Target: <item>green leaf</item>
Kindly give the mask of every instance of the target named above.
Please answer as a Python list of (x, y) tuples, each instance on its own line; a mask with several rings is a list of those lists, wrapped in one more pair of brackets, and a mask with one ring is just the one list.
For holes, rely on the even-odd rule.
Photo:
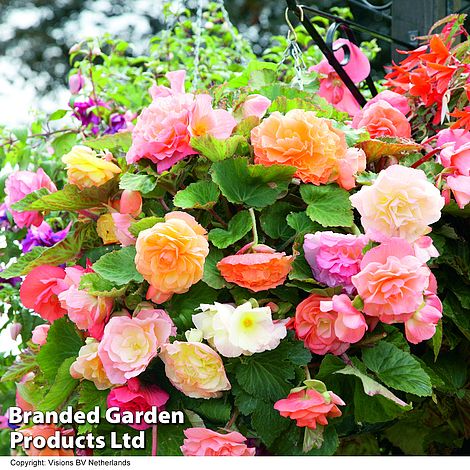
[(224, 256), (223, 252), (215, 248), (212, 248), (209, 253), (205, 260), (204, 269), (203, 281), (210, 287), (214, 289), (221, 289), (227, 286), (225, 279), (221, 275), (216, 265)]
[(318, 231), (322, 231), (323, 227), (319, 224), (315, 222), (304, 212), (298, 212), (289, 214), (286, 219), (288, 225), (299, 235), (304, 235), (307, 233), (314, 233)]
[(278, 411), (274, 409), (271, 403), (260, 402), (252, 414), (252, 425), (256, 433), (267, 446), (270, 446), (280, 435), (286, 431), (290, 424), (289, 420), (281, 416)]
[(156, 224), (164, 221), (164, 218), (160, 217), (150, 216), (137, 221), (131, 224), (129, 228), (129, 232), (136, 237), (138, 236), (140, 232), (149, 228), (151, 228)]
[(121, 177), (119, 184), (119, 188), (125, 190), (138, 191), (145, 195), (155, 189), (157, 182), (155, 177), (151, 175), (145, 174), (140, 174), (124, 173)]
[(226, 424), (230, 419), (232, 407), (230, 402), (226, 402), (223, 398), (207, 400), (203, 399), (192, 399), (185, 397), (184, 402), (184, 407), (195, 412), (203, 418), (213, 422)]
[(173, 203), (177, 207), (185, 209), (211, 209), (217, 202), (220, 195), (220, 192), (217, 185), (211, 181), (197, 181), (199, 182), (192, 183), (183, 190), (178, 191), (174, 197)]
[(59, 109), (58, 109), (51, 114), (48, 119), (49, 121), (53, 121), (62, 119), (67, 113), (68, 112), (67, 110)]
[(44, 398), (39, 404), (37, 409), (44, 412), (57, 409), (61, 404), (65, 402), (70, 395), (77, 386), (79, 381), (71, 377), (69, 370), (71, 365), (75, 360), (74, 356), (69, 358), (65, 359), (58, 369), (54, 382)]
[(118, 287), (113, 283), (105, 279), (96, 273), (86, 273), (81, 276), (79, 288), (87, 291), (87, 293), (94, 296), (115, 298), (120, 297), (124, 294), (127, 288), (127, 284), (121, 287)]
[(350, 227), (353, 223), (353, 216), (352, 207), (349, 198), (349, 193), (343, 189), (333, 184), (318, 186), (304, 184), (299, 188), (303, 199), (308, 205), (306, 213), (314, 222), (318, 222), (325, 227), (334, 226)]
[(68, 132), (60, 135), (54, 139), (51, 143), (51, 145), (57, 158), (59, 158), (68, 153), (77, 142), (77, 134), (72, 132)]
[(215, 228), (210, 231), (208, 237), (210, 242), (216, 247), (221, 249), (226, 248), (241, 239), (252, 229), (252, 220), (249, 211), (245, 210), (237, 213), (229, 222), (227, 229)]
[(35, 191), (16, 203), (14, 209), (20, 211), (48, 211), (52, 210), (63, 211), (73, 211), (92, 208), (107, 204), (109, 199), (118, 189), (117, 178), (113, 179), (98, 187), (87, 188), (80, 190), (77, 186), (70, 184), (66, 184), (63, 189), (56, 192), (46, 194), (43, 189)]
[(395, 389), (414, 394), (418, 396), (430, 396), (432, 392), (431, 380), (422, 368), (417, 360), (410, 354), (400, 349), (393, 344), (381, 341), (373, 349), (364, 349), (362, 356), (365, 365), (372, 371), (387, 385)]
[(434, 355), (434, 361), (436, 361), (438, 357), (442, 345), (443, 331), (443, 324), (441, 319), (436, 326), (436, 331), (431, 340), (432, 342), (433, 351)]
[(285, 192), (286, 192), (296, 170), (295, 167), (280, 165), (273, 165), (267, 167), (263, 165), (248, 165), (248, 158), (234, 158), (214, 163), (211, 168), (210, 172), (213, 180), (219, 187), (223, 195), (231, 202), (237, 204), (244, 204), (256, 208), (262, 208), (272, 204)]
[(134, 246), (128, 246), (106, 254), (96, 261), (93, 265), (93, 270), (105, 279), (121, 286), (132, 281), (143, 282), (143, 276), (136, 270), (135, 262), (136, 250)]
[(86, 141), (86, 145), (91, 148), (97, 150), (108, 150), (121, 149), (125, 152), (128, 151), (132, 143), (132, 134), (129, 130), (125, 132), (120, 132), (113, 134), (108, 134), (96, 139), (90, 139)]
[(53, 322), (48, 332), (47, 341), (41, 348), (37, 356), (37, 361), (47, 380), (52, 381), (56, 375), (59, 368), (65, 360), (71, 357), (76, 358), (80, 349), (83, 345), (83, 341), (78, 334), (74, 324), (64, 317)]
[(287, 239), (295, 234), (291, 227), (286, 223), (286, 219), (293, 209), (293, 206), (285, 202), (277, 202), (263, 210), (260, 217), (260, 223), (263, 230), (268, 236), (274, 239)]
[(187, 293), (175, 295), (168, 301), (164, 305), (165, 310), (167, 311), (177, 326), (178, 330), (182, 329), (183, 330), (194, 327), (192, 320), (192, 315), (196, 313), (196, 309), (203, 303), (211, 304), (217, 300), (218, 291), (211, 288), (203, 282), (199, 282), (191, 287)]
[(34, 267), (46, 264), (54, 265), (56, 266), (70, 261), (76, 258), (84, 246), (85, 248), (89, 242), (96, 234), (94, 223), (83, 223), (81, 222), (76, 224), (76, 229), (68, 234), (66, 238), (52, 247), (35, 247), (29, 252), (20, 257), (17, 261), (2, 272), (2, 277), (7, 278), (22, 276), (28, 274)]
[(362, 372), (356, 367), (351, 365), (347, 365), (347, 366), (340, 370), (333, 372), (336, 374), (348, 375), (352, 375), (360, 379), (362, 383), (364, 392), (370, 396), (380, 395), (386, 398), (403, 407), (409, 406), (403, 401), (382, 385), (377, 382), (370, 377), (366, 374)]
[(208, 134), (200, 137), (191, 137), (190, 144), (192, 148), (205, 157), (214, 162), (221, 161), (233, 156), (237, 151), (238, 146), (244, 142), (245, 142), (245, 138), (240, 135), (235, 135), (224, 140), (220, 140)]

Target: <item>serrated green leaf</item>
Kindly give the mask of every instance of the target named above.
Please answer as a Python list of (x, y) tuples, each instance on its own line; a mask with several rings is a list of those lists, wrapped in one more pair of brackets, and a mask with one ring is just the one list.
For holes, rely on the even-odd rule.
[(86, 273), (81, 276), (79, 288), (87, 291), (87, 293), (94, 296), (103, 297), (109, 297), (114, 298), (121, 297), (125, 292), (127, 288), (127, 285), (120, 287), (117, 286), (111, 282), (103, 278), (97, 273)]
[(237, 151), (238, 146), (244, 142), (245, 142), (245, 138), (240, 135), (235, 135), (224, 140), (220, 140), (208, 134), (200, 137), (191, 137), (190, 144), (192, 148), (205, 157), (214, 162), (221, 161), (233, 156)]
[(175, 206), (185, 209), (211, 209), (217, 202), (220, 195), (220, 192), (217, 185), (211, 181), (197, 181), (199, 182), (192, 183), (184, 189), (177, 192), (175, 196), (173, 202)]
[(37, 361), (46, 378), (51, 382), (56, 375), (59, 368), (65, 360), (71, 357), (76, 358), (80, 349), (83, 345), (83, 341), (77, 332), (75, 325), (64, 317), (53, 322), (48, 332), (47, 341), (41, 348), (37, 356)]
[(295, 234), (294, 230), (286, 223), (286, 219), (293, 209), (293, 206), (285, 202), (280, 201), (264, 209), (261, 214), (260, 219), (260, 224), (262, 229), (268, 236), (274, 239), (287, 239)]
[(52, 193), (45, 193), (43, 189), (31, 193), (23, 199), (15, 203), (15, 210), (20, 211), (48, 211), (53, 210), (64, 211), (73, 211), (98, 207), (107, 203), (109, 198), (118, 191), (118, 186), (117, 179), (115, 178), (98, 187), (87, 188), (80, 190), (77, 186), (70, 184), (66, 184), (63, 189)]
[(367, 368), (374, 372), (387, 386), (419, 396), (430, 396), (432, 392), (431, 380), (422, 368), (417, 360), (410, 354), (400, 349), (393, 344), (381, 340), (374, 348), (363, 350), (362, 358)]
[(128, 246), (104, 255), (93, 264), (93, 270), (105, 279), (114, 283), (120, 286), (128, 283), (132, 281), (143, 282), (143, 276), (136, 270), (135, 262), (136, 250), (134, 246)]
[(314, 222), (318, 222), (325, 227), (335, 226), (350, 227), (353, 223), (353, 217), (352, 206), (349, 197), (349, 193), (343, 189), (337, 186), (332, 184), (320, 186), (316, 186), (309, 184), (300, 186), (300, 191), (303, 199), (308, 205), (306, 213)]
[(252, 220), (249, 211), (241, 211), (232, 218), (229, 223), (227, 229), (215, 228), (210, 231), (208, 237), (211, 243), (218, 248), (223, 249), (233, 244), (245, 236), (252, 228)]
[(114, 134), (108, 134), (96, 139), (89, 139), (86, 141), (86, 145), (91, 148), (97, 150), (108, 150), (121, 149), (125, 152), (128, 151), (132, 143), (132, 134), (129, 130), (124, 132), (118, 132)]
[(203, 281), (210, 287), (214, 289), (221, 289), (227, 286), (225, 279), (221, 275), (221, 274), (216, 265), (224, 256), (223, 252), (218, 249), (212, 248), (207, 256), (205, 261), (204, 268)]
[(137, 221), (131, 224), (129, 228), (129, 232), (136, 237), (138, 236), (140, 232), (147, 229), (152, 227), (156, 224), (164, 221), (164, 218), (160, 217), (150, 216), (152, 217), (147, 217)]
[(286, 218), (287, 224), (297, 233), (295, 234), (304, 235), (308, 233), (314, 233), (318, 231), (322, 231), (323, 227), (319, 224), (315, 222), (304, 212), (290, 213)]
[(71, 377), (69, 370), (71, 365), (75, 360), (74, 356), (69, 358), (65, 359), (58, 369), (57, 374), (51, 387), (43, 399), (39, 404), (37, 408), (40, 411), (49, 411), (57, 409), (61, 404), (65, 402), (70, 395), (77, 386), (79, 381)]
[(265, 166), (263, 165), (250, 165), (247, 158), (233, 158), (214, 163), (211, 168), (210, 172), (213, 180), (219, 187), (223, 195), (231, 202), (237, 204), (245, 204), (254, 208), (263, 208), (274, 203), (278, 197), (287, 190), (289, 185), (296, 170), (295, 167), (280, 165)]
[(155, 189), (157, 182), (155, 177), (151, 175), (140, 173), (142, 174), (138, 174), (126, 173), (121, 176), (119, 183), (119, 188), (125, 190), (138, 191), (143, 194), (147, 194)]
[(260, 402), (252, 414), (252, 424), (254, 429), (257, 434), (266, 445), (269, 446), (288, 428), (290, 424), (289, 420), (281, 416), (278, 411), (275, 411), (271, 403)]

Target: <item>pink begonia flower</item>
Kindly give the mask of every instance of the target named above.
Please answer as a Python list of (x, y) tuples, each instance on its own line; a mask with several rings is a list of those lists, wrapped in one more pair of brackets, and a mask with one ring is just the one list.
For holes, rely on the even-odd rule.
[(5, 415), (0, 415), (0, 430), (3, 429), (9, 429), (9, 421), (8, 410)]
[(245, 443), (246, 439), (243, 435), (237, 432), (230, 432), (226, 434), (219, 433), (206, 428), (189, 428), (184, 431), (185, 437), (183, 446), (181, 446), (181, 450), (184, 456), (254, 456), (256, 449), (247, 447)]
[(387, 136), (394, 137), (411, 138), (411, 126), (408, 120), (404, 114), (385, 100), (379, 100), (355, 114), (352, 123), (352, 127), (356, 129), (365, 127), (372, 138)]
[(257, 117), (261, 119), (265, 114), (268, 109), (271, 105), (271, 100), (270, 100), (262, 95), (256, 94), (248, 95), (242, 105), (242, 113), (243, 119), (252, 116)]
[(437, 133), (436, 147), (444, 147), (445, 144), (454, 144), (454, 149), (456, 150), (463, 145), (470, 142), (470, 133), (462, 129), (452, 129), (448, 128), (442, 130)]
[[(320, 84), (319, 95), (324, 98), (338, 109), (353, 115), (361, 109), (354, 97), (325, 58), (318, 65), (310, 67), (308, 71), (314, 71), (327, 77), (320, 79)], [(357, 46), (346, 39), (338, 39), (333, 43), (334, 55), (340, 63), (345, 59), (344, 50), (341, 46), (346, 45), (350, 51), (350, 58), (344, 69), (354, 83), (358, 84), (368, 76), (370, 72), (370, 65), (369, 61), (363, 52)]]
[(367, 159), (365, 152), (361, 149), (351, 147), (353, 148), (348, 148), (343, 158), (339, 159), (338, 162), (339, 167), (338, 183), (343, 189), (350, 190), (356, 186), (356, 182), (355, 177), (366, 169)]
[(427, 236), (423, 236), (416, 240), (413, 244), (414, 251), (415, 255), (423, 264), (428, 262), (432, 258), (438, 257), (439, 253), (433, 244), (431, 237)]
[(190, 114), (189, 125), (189, 131), (192, 137), (204, 136), (208, 134), (218, 139), (228, 139), (237, 123), (235, 119), (228, 111), (221, 109), (212, 110), (212, 97), (207, 94), (200, 94), (195, 96), (194, 104)]
[(142, 210), (142, 197), (140, 191), (124, 190), (121, 195), (119, 203), (119, 212), (122, 214), (129, 214), (135, 217), (139, 216)]
[(341, 412), (337, 405), (344, 406), (344, 401), (338, 396), (330, 391), (323, 393), (311, 388), (303, 388), (298, 391), (293, 391), (284, 399), (278, 400), (274, 405), (274, 409), (280, 412), (281, 416), (295, 420), (298, 427), (307, 427), (311, 429), (316, 429), (317, 425), (326, 426), (328, 422), (327, 418), (333, 418), (341, 416)]
[(470, 141), (457, 146), (457, 142), (445, 144), (443, 149), (440, 154), (439, 161), (446, 169), (447, 176), (446, 179), (447, 186), (451, 189), (457, 203), (462, 210), (470, 201)]
[(61, 305), (67, 312), (69, 317), (76, 325), (79, 329), (87, 331), (93, 337), (100, 340), (103, 334), (105, 324), (108, 319), (113, 307), (113, 298), (98, 297), (88, 294), (86, 290), (79, 289), (80, 282), (82, 274), (93, 271), (77, 266), (65, 268), (66, 276), (62, 282), (66, 288), (59, 294), (59, 298)]
[(57, 191), (56, 186), (42, 168), (38, 168), (37, 172), (27, 171), (16, 171), (10, 174), (5, 183), (5, 204), (7, 209), (11, 213), (16, 224), (19, 228), (28, 227), (32, 225), (39, 226), (43, 220), (43, 215), (36, 211), (18, 212), (11, 209), (11, 207), (14, 203), (19, 201), (29, 194), (42, 188), (46, 188), (51, 192)]
[(235, 119), (225, 110), (213, 110), (211, 104), (211, 97), (205, 94), (194, 96), (193, 94), (184, 92), (184, 86), (185, 70), (166, 73), (172, 87), (154, 86), (149, 90), (153, 100), (149, 107), (145, 108), (138, 118), (135, 126), (132, 131), (132, 145), (127, 154), (127, 163), (134, 163), (143, 158), (149, 159), (157, 165), (157, 172), (163, 172), (187, 156), (196, 153), (190, 146), (190, 137), (209, 134), (216, 138), (223, 139), (229, 137), (236, 124)]
[(115, 213), (111, 213), (112, 218), (114, 223), (114, 233), (116, 237), (123, 247), (133, 245), (136, 243), (136, 238), (129, 232), (129, 228), (135, 220), (131, 215), (127, 214)]
[(390, 90), (384, 90), (371, 99), (367, 102), (363, 109), (364, 110), (370, 107), (375, 103), (381, 100), (388, 102), (392, 106), (402, 113), (402, 114), (406, 115), (410, 112), (410, 108), (408, 103), (408, 99), (404, 96)]
[(368, 251), (364, 256), (361, 262), (361, 271), (352, 277), (352, 281), (364, 303), (363, 312), (368, 315), (377, 317), (383, 322), (388, 324), (407, 321), (419, 307), (423, 301), (423, 296), (429, 285), (431, 274), (429, 268), (416, 257), (412, 245), (400, 238), (391, 238), (386, 242)]
[(73, 94), (78, 94), (79, 92), (83, 87), (85, 83), (85, 80), (79, 69), (78, 72), (75, 74), (69, 77), (69, 89), (72, 95)]
[(37, 345), (41, 346), (45, 344), (47, 340), (47, 337), (50, 326), (49, 324), (43, 324), (35, 327), (32, 333), (32, 342)]
[(51, 322), (65, 315), (67, 312), (61, 305), (58, 296), (64, 289), (62, 281), (66, 274), (63, 268), (47, 265), (42, 265), (34, 268), (27, 274), (20, 288), (20, 298), (22, 303), (25, 307), (33, 310), (41, 316), (45, 320)]
[(123, 316), (115, 316), (111, 318), (105, 327), (103, 336), (98, 349), (98, 353), (106, 373), (110, 381), (115, 384), (123, 384), (133, 377), (137, 376), (145, 370), (150, 362), (157, 354), (161, 346), (168, 342), (171, 333), (174, 326), (172, 322), (160, 316), (156, 316), (151, 312), (141, 311), (135, 317)]
[(305, 235), (304, 243), (303, 247), (306, 260), (312, 269), (313, 275), (316, 280), (330, 287), (335, 287), (342, 286), (347, 293), (352, 294), (355, 289), (351, 282), (351, 277), (359, 272), (363, 248), (368, 244), (368, 238), (363, 235), (340, 234), (330, 231), (326, 231)]
[(437, 324), (442, 316), (442, 303), (435, 293), (427, 292), (422, 305), (405, 323), (405, 334), (408, 341), (414, 344), (418, 344), (420, 342), (431, 338), (435, 333)]
[[(134, 414), (137, 412), (144, 412), (152, 410), (152, 407), (157, 407), (157, 412), (165, 405), (169, 398), (169, 394), (157, 386), (152, 384), (146, 385), (142, 384), (137, 378), (130, 378), (126, 385), (112, 389), (107, 398), (107, 404), (108, 408), (114, 407), (118, 407), (121, 413), (126, 412), (130, 412)], [(141, 423), (129, 424), (129, 426), (137, 430), (145, 430), (152, 426), (142, 421)]]

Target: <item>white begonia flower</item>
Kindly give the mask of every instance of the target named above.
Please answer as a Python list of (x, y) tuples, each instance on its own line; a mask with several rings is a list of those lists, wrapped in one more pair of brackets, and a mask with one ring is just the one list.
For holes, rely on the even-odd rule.
[(202, 304), (199, 309), (203, 311), (193, 316), (193, 321), (197, 329), (201, 331), (204, 339), (208, 341), (210, 345), (217, 349), (220, 354), (226, 357), (237, 357), (243, 354), (248, 355), (274, 349), (286, 335), (287, 331), (284, 322), (273, 323), (271, 309), (267, 307), (258, 307), (254, 308), (249, 301), (237, 307), (230, 304), (214, 303), (214, 305)]

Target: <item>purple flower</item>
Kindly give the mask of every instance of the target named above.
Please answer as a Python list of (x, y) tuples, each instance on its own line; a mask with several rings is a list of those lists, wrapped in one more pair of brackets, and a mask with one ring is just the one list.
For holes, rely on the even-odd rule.
[(47, 222), (43, 221), (38, 227), (31, 226), (27, 233), (26, 237), (21, 241), (23, 253), (30, 252), (34, 246), (42, 246), (49, 247), (54, 245), (66, 237), (70, 229), (71, 223), (64, 229), (58, 232), (54, 232)]
[(99, 116), (94, 112), (94, 108), (98, 106), (108, 108), (108, 105), (104, 101), (100, 100), (95, 101), (92, 97), (84, 101), (76, 101), (71, 105), (74, 111), (74, 116), (81, 121), (82, 125), (87, 126), (92, 125), (91, 131), (96, 134), (100, 131), (98, 126), (101, 120)]
[(7, 210), (5, 202), (0, 205), (0, 229), (3, 228), (7, 229), (10, 228), (10, 224), (9, 220), (7, 216)]
[(121, 129), (125, 129), (127, 126), (127, 121), (125, 115), (116, 113), (114, 113), (110, 116), (110, 120), (109, 127), (105, 133), (108, 134), (114, 134), (121, 130)]

